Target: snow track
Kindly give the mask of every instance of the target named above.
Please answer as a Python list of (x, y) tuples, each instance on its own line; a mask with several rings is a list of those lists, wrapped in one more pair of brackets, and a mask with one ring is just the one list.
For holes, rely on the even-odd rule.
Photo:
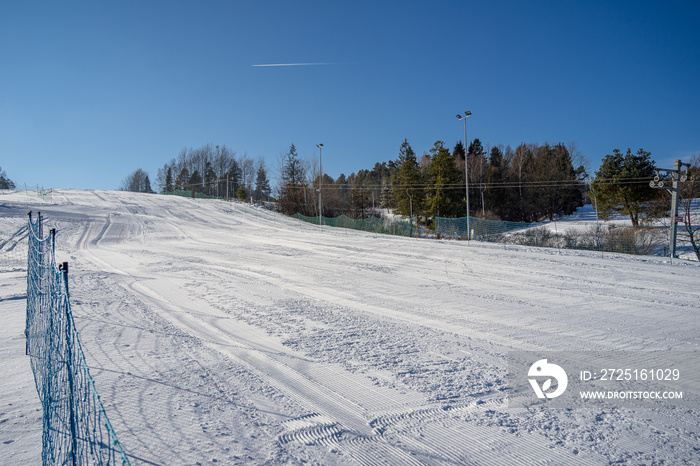
[[(60, 191), (41, 210), (51, 228), (57, 227), (58, 260), (72, 260), (70, 281), (74, 312), (93, 377), (119, 437), (135, 464), (299, 464), (519, 464), (698, 463), (698, 414), (681, 410), (596, 412), (563, 410), (547, 413), (506, 409), (506, 352), (513, 350), (699, 350), (698, 282), (700, 267), (680, 260), (671, 266), (662, 260), (486, 244), (401, 238), (309, 225), (249, 205), (123, 192)], [(24, 238), (16, 220), (28, 204), (12, 197), (5, 199), (14, 230), (2, 238), (0, 253), (14, 247)]]

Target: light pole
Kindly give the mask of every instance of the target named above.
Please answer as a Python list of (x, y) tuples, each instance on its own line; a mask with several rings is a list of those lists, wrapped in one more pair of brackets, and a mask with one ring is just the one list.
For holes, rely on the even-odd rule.
[[(220, 194), (219, 184), (221, 180), (221, 172), (217, 173), (216, 188), (216, 194), (218, 198)], [(216, 145), (217, 154), (217, 158), (220, 162), (220, 158), (219, 145)], [(217, 164), (218, 166), (218, 162), (217, 160)]]
[(469, 111), (465, 111), (463, 116), (459, 115), (461, 114), (456, 115), (459, 120), (464, 120), (464, 135), (465, 153), (465, 182), (466, 196), (467, 218), (467, 229), (468, 239), (471, 239), (470, 218), (469, 196), (468, 169), (468, 152), (467, 129), (466, 119), (473, 114)]
[(322, 183), (323, 176), (322, 165), (322, 153), (323, 143), (321, 143), (316, 145), (319, 149), (320, 174), (319, 179), (319, 225), (322, 226)]

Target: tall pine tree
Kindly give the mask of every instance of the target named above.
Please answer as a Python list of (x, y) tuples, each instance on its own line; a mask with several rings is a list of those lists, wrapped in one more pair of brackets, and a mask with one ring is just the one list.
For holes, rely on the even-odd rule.
[(257, 200), (263, 200), (269, 198), (270, 192), (271, 190), (270, 185), (265, 168), (264, 163), (260, 163), (256, 175), (256, 184), (254, 194), (254, 198)]
[(398, 212), (407, 216), (412, 212), (414, 216), (418, 215), (422, 215), (424, 203), (424, 190), (422, 173), (415, 154), (406, 138), (400, 148), (398, 160), (396, 162), (397, 168), (392, 183), (392, 189), (393, 199)]
[(462, 177), (453, 157), (442, 141), (437, 141), (431, 150), (432, 154), (428, 171), (430, 178), (427, 183), (426, 194), (427, 214), (432, 217), (456, 217), (464, 214), (461, 185)]
[(298, 155), (294, 144), (291, 144), (289, 150), (285, 156), (282, 171), (279, 204), (282, 212), (291, 215), (298, 213), (306, 215), (309, 213), (307, 198), (307, 191), (306, 170), (303, 162)]
[(172, 192), (173, 190), (173, 184), (172, 167), (169, 166), (167, 169), (165, 181), (164, 192)]

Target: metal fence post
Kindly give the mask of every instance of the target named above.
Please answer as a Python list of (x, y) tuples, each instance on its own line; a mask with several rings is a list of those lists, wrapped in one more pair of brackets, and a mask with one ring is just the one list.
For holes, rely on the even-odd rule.
[[(69, 390), (68, 400), (69, 402), (69, 419), (71, 439), (71, 445), (70, 460), (73, 465), (77, 465), (77, 436), (76, 432), (75, 401), (73, 374), (74, 370), (73, 363), (73, 353), (72, 349), (73, 341), (73, 334), (72, 321), (68, 306), (65, 307), (66, 331), (66, 366)], [(63, 262), (60, 268), (63, 276), (65, 295), (63, 302), (67, 303), (69, 298), (68, 275), (68, 262)]]

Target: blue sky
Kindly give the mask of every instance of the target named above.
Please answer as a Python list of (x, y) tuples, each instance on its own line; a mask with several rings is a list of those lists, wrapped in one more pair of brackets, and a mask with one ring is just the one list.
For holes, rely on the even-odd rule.
[[(316, 143), (324, 143), (323, 170), (335, 178), (395, 158), (405, 137), (419, 155), (440, 138), (450, 147), (463, 138), (463, 125), (454, 115), (469, 109), (468, 138), (479, 137), (484, 145), (574, 142), (597, 170), (601, 159), (615, 148), (645, 148), (663, 168), (700, 151), (700, 2), (548, 1), (294, 1), (137, 1), (29, 2), (2, 2), (0, 9), (0, 165), (16, 183), (68, 188), (115, 189), (132, 170), (143, 167), (155, 180), (157, 169), (185, 148), (217, 143), (254, 158), (264, 157), (271, 169), (293, 141), (302, 157), (318, 157)], [(312, 66), (257, 67), (253, 64), (326, 63)]]

